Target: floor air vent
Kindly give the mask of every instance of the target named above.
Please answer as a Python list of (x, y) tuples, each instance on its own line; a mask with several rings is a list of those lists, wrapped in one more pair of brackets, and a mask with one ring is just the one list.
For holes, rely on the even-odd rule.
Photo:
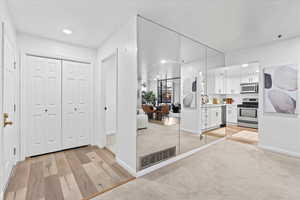
[(140, 164), (141, 162), (141, 169), (144, 169), (162, 161), (163, 161), (176, 155), (176, 146), (170, 148), (157, 152), (141, 157)]

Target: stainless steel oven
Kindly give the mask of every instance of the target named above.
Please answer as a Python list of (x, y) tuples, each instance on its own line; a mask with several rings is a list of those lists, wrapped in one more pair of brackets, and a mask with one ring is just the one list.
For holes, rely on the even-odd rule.
[(258, 93), (259, 85), (258, 83), (244, 83), (240, 85), (241, 89), (240, 91), (242, 91), (239, 93), (243, 94), (256, 93)]
[(258, 99), (256, 98), (244, 98), (242, 104), (238, 105), (238, 125), (240, 126), (254, 128), (258, 128)]

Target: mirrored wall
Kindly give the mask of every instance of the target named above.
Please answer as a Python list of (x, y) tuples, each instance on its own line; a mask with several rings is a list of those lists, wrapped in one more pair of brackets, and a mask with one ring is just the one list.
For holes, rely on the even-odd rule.
[[(137, 170), (141, 170), (173, 157), (179, 154), (187, 152), (215, 141), (225, 136), (222, 132), (222, 109), (221, 102), (214, 102), (214, 94), (217, 89), (216, 84), (215, 74), (210, 72), (217, 68), (224, 67), (224, 53), (210, 48), (196, 41), (142, 17), (138, 17), (138, 85), (137, 130)], [(211, 133), (217, 130), (221, 133)]]

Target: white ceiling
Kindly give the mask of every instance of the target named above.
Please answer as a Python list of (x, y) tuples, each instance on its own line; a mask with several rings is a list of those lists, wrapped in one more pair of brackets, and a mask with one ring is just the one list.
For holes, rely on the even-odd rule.
[[(253, 46), (270, 42), (277, 39), (277, 34), (283, 34), (283, 39), (298, 36), (300, 32), (299, 14), (300, 6), (300, 0), (7, 0), (14, 21), (17, 27), (18, 31), (66, 42), (94, 48), (99, 46), (107, 37), (132, 16), (138, 13), (146, 17), (177, 30), (215, 48), (225, 51)], [(74, 34), (67, 36), (60, 31), (64, 28), (68, 28), (72, 30)]]

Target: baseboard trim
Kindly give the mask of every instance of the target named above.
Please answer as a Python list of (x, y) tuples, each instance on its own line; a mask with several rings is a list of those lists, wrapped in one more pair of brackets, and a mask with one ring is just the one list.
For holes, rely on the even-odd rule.
[(201, 129), (200, 131), (190, 130), (188, 129), (180, 128), (181, 131), (189, 132), (190, 133), (200, 135), (201, 133)]
[(207, 148), (212, 145), (216, 144), (225, 140), (226, 139), (225, 137), (220, 139), (219, 139), (209, 144), (207, 144), (203, 146), (185, 153), (179, 155), (175, 157), (165, 161), (157, 164), (148, 168), (147, 168), (136, 173), (136, 177), (140, 177), (150, 173), (161, 168), (171, 164), (185, 158), (190, 156), (202, 150)]
[(296, 158), (300, 158), (300, 153), (289, 151), (279, 148), (267, 146), (259, 144), (258, 143), (258, 147), (262, 149), (277, 153), (282, 154), (289, 156), (296, 157)]
[(130, 173), (132, 176), (137, 177), (137, 175), (136, 170), (131, 167), (126, 163), (122, 160), (117, 157), (116, 158), (117, 163)]

